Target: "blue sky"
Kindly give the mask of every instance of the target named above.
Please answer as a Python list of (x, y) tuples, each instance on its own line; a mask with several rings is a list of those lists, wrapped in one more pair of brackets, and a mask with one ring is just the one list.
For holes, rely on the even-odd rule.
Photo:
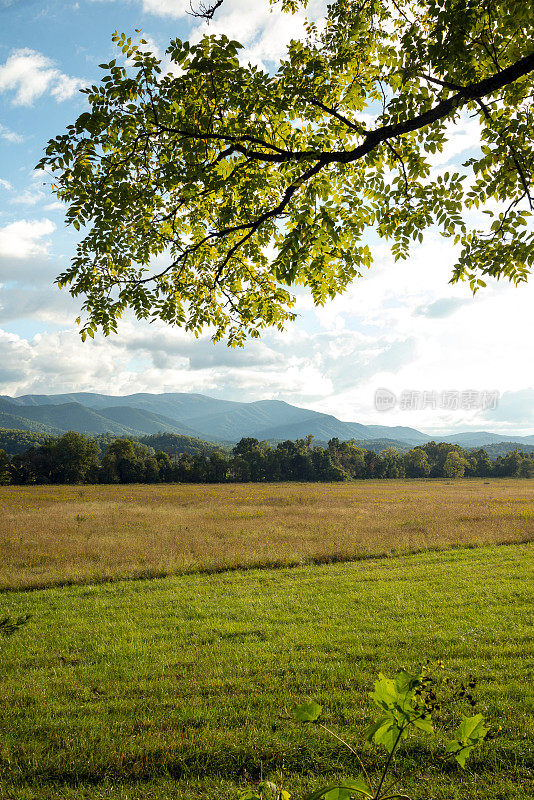
[[(115, 55), (111, 37), (114, 29), (132, 34), (136, 27), (163, 54), (170, 37), (198, 38), (206, 27), (186, 14), (189, 0), (50, 0), (0, 0), (0, 369), (0, 394), (46, 393), (87, 390), (124, 394), (136, 391), (194, 391), (231, 399), (253, 400), (274, 397), (364, 423), (412, 425), (430, 432), (483, 428), (517, 434), (534, 433), (534, 382), (532, 350), (534, 282), (516, 288), (497, 281), (473, 298), (466, 287), (448, 284), (455, 256), (448, 243), (432, 234), (414, 250), (409, 263), (394, 264), (386, 245), (373, 243), (375, 262), (368, 275), (354, 283), (345, 294), (322, 309), (315, 309), (306, 291), (298, 291), (298, 321), (283, 334), (271, 333), (237, 351), (212, 343), (208, 336), (197, 340), (177, 329), (125, 319), (117, 335), (81, 344), (73, 321), (80, 311), (76, 301), (54, 287), (53, 280), (67, 265), (77, 238), (63, 226), (63, 210), (53, 199), (43, 177), (32, 170), (47, 139), (61, 132), (85, 107), (79, 87), (99, 80), (99, 65)], [(246, 44), (243, 57), (272, 69), (290, 36), (298, 36), (303, 19), (269, 12), (267, 0), (227, 0), (210, 33), (224, 32)], [(435, 170), (462, 163), (477, 145), (476, 123), (466, 120), (452, 131), (450, 146), (434, 164)], [(443, 392), (474, 392), (481, 402), (459, 403), (457, 408), (444, 408)], [(373, 403), (376, 389), (387, 388), (399, 399), (392, 409), (378, 413)], [(501, 399), (496, 409), (484, 408), (483, 392), (499, 392)], [(413, 408), (399, 401), (410, 392), (420, 392)], [(319, 0), (309, 13), (321, 16)]]

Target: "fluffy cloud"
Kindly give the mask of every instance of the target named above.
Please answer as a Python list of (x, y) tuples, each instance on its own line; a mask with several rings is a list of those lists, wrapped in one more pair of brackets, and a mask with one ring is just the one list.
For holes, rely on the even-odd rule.
[(224, 345), (216, 345), (207, 337), (194, 341), (181, 331), (169, 329), (162, 325), (138, 325), (127, 319), (119, 336), (105, 338), (98, 335), (94, 341), (81, 342), (78, 334), (73, 329), (38, 335), (28, 339), (0, 330), (0, 363), (4, 371), (1, 391), (11, 395), (29, 392), (54, 392), (83, 389), (121, 394), (138, 391), (197, 391), (216, 394), (233, 385), (237, 398), (246, 399), (247, 392), (257, 391), (262, 382), (281, 390), (285, 363), (262, 342), (249, 350), (231, 351)]
[[(310, 403), (315, 409), (336, 414), (342, 418), (371, 424), (378, 422), (373, 400), (377, 387), (387, 387), (399, 396), (402, 391), (486, 390), (519, 391), (531, 382), (527, 367), (531, 360), (530, 308), (534, 299), (534, 284), (523, 284), (517, 287), (505, 282), (488, 282), (488, 287), (473, 297), (466, 285), (447, 286), (455, 253), (441, 244), (440, 238), (431, 236), (423, 245), (417, 246), (408, 262), (396, 265), (383, 245), (374, 245), (375, 264), (363, 278), (355, 281), (345, 294), (333, 300), (322, 309), (313, 310), (306, 296), (299, 296), (299, 309), (302, 313), (302, 325), (311, 331), (314, 318), (325, 333), (314, 336), (329, 336), (346, 349), (335, 359), (332, 348), (323, 343), (318, 351), (327, 356), (319, 371), (332, 377), (332, 391), (321, 396), (317, 393)], [(406, 425), (437, 431), (459, 426), (481, 428), (488, 424), (482, 409), (448, 412), (441, 408), (407, 411), (398, 407), (380, 416), (380, 423), (388, 425)], [(508, 406), (502, 406), (502, 417), (493, 416), (492, 426), (506, 430), (505, 418)], [(353, 351), (347, 346), (354, 332)]]
[(22, 393), (27, 387), (36, 392), (48, 391), (47, 387), (52, 387), (52, 391), (60, 392), (76, 385), (86, 385), (84, 381), (90, 381), (97, 385), (113, 385), (114, 366), (113, 349), (109, 350), (100, 344), (90, 344), (88, 348), (82, 350), (79, 346), (79, 338), (71, 332), (62, 332), (54, 334), (39, 334), (29, 340), (0, 330), (0, 363), (5, 374), (1, 380), (8, 394)]
[[(222, 343), (214, 344), (207, 335), (195, 340), (180, 330), (157, 323), (150, 325), (126, 318), (117, 336), (95, 338), (82, 344), (77, 333), (71, 329), (25, 338), (0, 333), (1, 391), (10, 394), (88, 390), (123, 394), (139, 391), (177, 391), (200, 392), (230, 399), (250, 401), (266, 398), (277, 398), (337, 415), (341, 419), (388, 425), (410, 425), (430, 432), (460, 427), (487, 428), (508, 433), (534, 424), (531, 418), (534, 394), (520, 390), (526, 376), (517, 367), (525, 358), (527, 343), (510, 365), (510, 339), (487, 327), (479, 338), (472, 335), (498, 298), (487, 298), (478, 312), (459, 310), (463, 317), (455, 334), (450, 333), (450, 351), (445, 350), (447, 337), (443, 330), (446, 320), (415, 316), (406, 305), (406, 315), (413, 318), (412, 335), (407, 335), (407, 325), (370, 333), (355, 329), (325, 329), (312, 332), (301, 326), (291, 326), (286, 333), (270, 332), (260, 341), (250, 341), (243, 350), (230, 350)], [(407, 389), (423, 390), (512, 388), (496, 412), (446, 412), (438, 410), (408, 411), (398, 410), (378, 416), (373, 405), (374, 391), (384, 385), (397, 393)], [(0, 310), (0, 321), (10, 318), (11, 313), (27, 313), (29, 318), (65, 319), (77, 304), (64, 293), (40, 292), (18, 293), (6, 294), (5, 314)], [(500, 314), (505, 326), (513, 316), (514, 301), (510, 295), (500, 297)], [(494, 358), (503, 366), (495, 386)], [(519, 308), (529, 303), (524, 295)]]
[(167, 16), (175, 18), (180, 18), (186, 16), (191, 9), (190, 4), (181, 0), (143, 0), (143, 10), (147, 13), (151, 13), (160, 16)]
[(19, 143), (23, 141), (23, 137), (20, 135), (12, 131), (0, 123), (0, 139), (13, 143)]
[(69, 328), (78, 312), (75, 302), (67, 292), (61, 291), (50, 282), (33, 287), (17, 284), (0, 287), (0, 325), (23, 319), (33, 323), (48, 324)]
[(11, 197), (11, 203), (21, 205), (33, 206), (49, 201), (49, 197), (43, 188), (46, 184), (43, 180), (43, 173), (35, 170), (30, 173), (30, 179), (25, 189), (18, 191), (15, 195)]
[(6, 258), (23, 259), (31, 256), (47, 254), (50, 247), (50, 240), (46, 238), (55, 231), (56, 225), (50, 220), (46, 218), (40, 220), (19, 220), (0, 228), (0, 258)]
[(85, 83), (81, 80), (68, 76), (55, 67), (53, 61), (46, 56), (29, 48), (22, 48), (12, 52), (4, 64), (0, 66), (0, 92), (13, 92), (12, 105), (32, 105), (34, 101), (46, 93), (50, 93), (59, 102), (72, 97)]
[[(304, 32), (305, 17), (318, 20), (325, 14), (326, 3), (321, 0), (311, 0), (306, 10), (293, 14), (283, 12), (279, 4), (272, 6), (264, 0), (251, 0), (244, 6), (242, 0), (226, 0), (211, 22), (201, 21), (195, 28), (191, 36), (191, 41), (198, 41), (203, 34), (216, 35), (224, 34), (242, 43), (246, 47), (240, 54), (240, 59), (245, 62), (249, 61), (261, 67), (278, 60), (285, 54), (287, 46), (291, 39), (301, 38)], [(161, 3), (166, 6), (168, 0), (149, 0), (154, 7)], [(183, 1), (180, 6), (185, 5)]]
[(12, 199), (12, 203), (32, 206), (41, 202), (45, 199), (46, 195), (40, 188), (32, 187), (33, 188), (28, 188)]
[[(267, 332), (260, 341), (249, 341), (244, 349), (230, 350), (204, 336), (197, 340), (176, 328), (134, 322), (128, 314), (116, 335), (82, 343), (70, 324), (83, 302), (53, 288), (53, 278), (65, 268), (48, 257), (55, 226), (45, 215), (64, 207), (53, 201), (43, 207), (41, 220), (19, 220), (0, 228), (0, 324), (21, 335), (0, 331), (0, 394), (86, 390), (123, 394), (139, 391), (190, 391), (249, 401), (274, 397), (334, 414), (342, 419), (389, 425), (401, 424), (431, 430), (463, 426), (509, 430), (534, 423), (531, 377), (527, 367), (531, 360), (531, 315), (534, 287), (492, 283), (474, 299), (465, 285), (448, 286), (455, 255), (450, 243), (432, 235), (414, 249), (408, 263), (394, 264), (387, 247), (370, 239), (376, 263), (344, 295), (316, 310), (307, 291), (297, 286), (299, 319), (285, 333)], [(188, 17), (194, 42), (204, 33), (229, 35), (246, 45), (240, 57), (269, 68), (284, 53), (288, 39), (302, 35), (303, 15), (283, 15), (278, 4), (271, 11), (267, 0), (226, 0), (211, 25)], [(27, 105), (48, 94), (59, 101), (72, 96), (80, 82), (61, 72), (51, 60), (33, 49), (14, 51), (0, 69), (0, 91), (9, 92), (13, 104)], [(431, 409), (410, 412), (397, 409), (378, 416), (373, 405), (374, 391), (384, 385), (399, 395), (403, 390), (498, 389), (504, 394), (494, 414), (449, 412)], [(462, 161), (478, 143), (478, 122), (465, 119), (452, 128), (446, 152), (431, 157), (433, 170), (444, 171), (448, 163)], [(162, 17), (186, 18), (190, 0), (138, 0), (138, 7)], [(10, 199), (30, 205), (43, 200), (38, 184), (31, 183), (27, 191), (12, 192)], [(325, 10), (318, 0), (307, 10), (310, 17), (319, 18)], [(38, 329), (64, 327), (33, 337), (19, 332)], [(0, 126), (0, 138), (17, 142), (17, 135)], [(58, 230), (57, 247), (68, 249)], [(10, 190), (2, 178), (0, 190)], [(149, 48), (158, 49), (150, 39)]]
[[(213, 20), (209, 22), (189, 17), (194, 25), (190, 37), (191, 41), (196, 42), (205, 34), (214, 35), (224, 34), (243, 43), (246, 47), (240, 54), (241, 60), (263, 66), (280, 58), (284, 54), (289, 41), (302, 35), (305, 17), (319, 19), (324, 15), (327, 3), (322, 0), (311, 0), (305, 12), (290, 14), (282, 12), (280, 4), (271, 5), (267, 0), (249, 0), (245, 3), (241, 0), (224, 0), (223, 4), (217, 12)], [(143, 11), (150, 14), (178, 19), (187, 17), (192, 8), (197, 9), (210, 5), (210, 1), (190, 0), (142, 0)]]
[(470, 301), (466, 298), (448, 297), (436, 300), (428, 305), (419, 307), (414, 313), (431, 318), (446, 318)]

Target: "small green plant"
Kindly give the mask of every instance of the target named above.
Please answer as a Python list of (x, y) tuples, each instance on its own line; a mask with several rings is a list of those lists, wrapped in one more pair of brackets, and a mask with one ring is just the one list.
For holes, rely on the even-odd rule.
[(291, 794), (273, 781), (261, 781), (256, 789), (250, 790), (246, 790), (240, 793), (240, 800), (290, 800)]
[[(392, 680), (380, 673), (370, 697), (380, 711), (379, 717), (366, 729), (365, 738), (370, 744), (385, 748), (387, 755), (384, 765), (377, 779), (371, 780), (357, 752), (344, 740), (319, 720), (323, 707), (314, 700), (296, 707), (296, 718), (298, 722), (318, 725), (351, 751), (363, 771), (355, 778), (347, 778), (335, 783), (324, 786), (306, 796), (305, 800), (411, 800), (408, 796), (397, 789), (397, 779), (388, 782), (395, 754), (402, 741), (415, 729), (429, 735), (434, 733), (439, 711), (446, 711), (448, 717), (452, 706), (460, 701), (473, 709), (475, 705), (472, 693), (476, 683), (475, 678), (455, 682), (447, 677), (435, 677), (428, 665), (413, 674), (401, 669)], [(445, 747), (444, 757), (453, 757), (462, 768), (474, 748), (482, 743), (490, 735), (483, 716), (479, 713), (471, 716), (463, 715), (455, 734)], [(263, 780), (256, 790), (248, 790), (240, 793), (240, 800), (289, 800), (290, 794), (275, 783)]]

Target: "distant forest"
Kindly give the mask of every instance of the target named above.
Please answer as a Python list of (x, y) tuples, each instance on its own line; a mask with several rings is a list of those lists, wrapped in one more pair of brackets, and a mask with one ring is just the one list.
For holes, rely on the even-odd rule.
[(312, 436), (270, 445), (253, 438), (244, 438), (232, 449), (225, 450), (200, 440), (174, 434), (156, 434), (139, 439), (117, 438), (111, 435), (87, 437), (79, 433), (69, 432), (59, 437), (50, 437), (25, 431), (0, 431), (0, 484), (26, 485), (56, 483), (131, 483), (185, 482), (198, 483), (304, 481), (341, 481), (376, 478), (401, 478), (534, 477), (534, 451), (511, 450), (492, 459), (485, 448), (465, 450), (458, 445), (440, 442), (430, 442), (403, 452), (389, 446), (379, 452), (333, 438), (324, 446), (314, 445)]

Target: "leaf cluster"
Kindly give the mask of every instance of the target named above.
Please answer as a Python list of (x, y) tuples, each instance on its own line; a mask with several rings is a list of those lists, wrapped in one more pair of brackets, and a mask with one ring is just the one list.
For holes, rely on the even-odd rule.
[[(391, 771), (393, 758), (401, 742), (414, 730), (429, 734), (435, 733), (435, 725), (439, 725), (441, 718), (436, 718), (439, 713), (449, 709), (459, 702), (473, 707), (475, 703), (472, 692), (477, 684), (472, 676), (464, 680), (454, 680), (449, 677), (436, 676), (435, 672), (444, 667), (440, 661), (436, 666), (429, 663), (414, 674), (402, 669), (391, 679), (381, 673), (369, 696), (380, 714), (365, 732), (365, 737), (368, 742), (385, 749), (387, 754), (385, 763), (377, 781), (372, 782), (357, 752), (347, 743), (320, 721), (323, 710), (322, 706), (314, 700), (299, 705), (294, 714), (299, 723), (316, 724), (351, 750), (364, 772), (355, 778), (347, 778), (320, 788), (307, 795), (303, 800), (395, 800), (411, 800), (395, 788), (397, 779), (386, 785), (386, 779)], [(463, 715), (453, 737), (444, 747), (444, 756), (452, 756), (461, 768), (465, 768), (466, 761), (472, 751), (486, 739), (490, 732), (481, 713), (469, 716)], [(257, 793), (249, 791), (240, 794), (240, 800), (265, 800), (261, 790)], [(290, 800), (287, 792), (282, 793), (277, 784), (273, 784), (273, 800)]]
[[(56, 196), (67, 204), (66, 221), (83, 235), (70, 267), (58, 277), (58, 284), (83, 299), (82, 338), (116, 331), (119, 319), (130, 308), (139, 319), (160, 319), (198, 334), (206, 328), (236, 345), (270, 325), (281, 329), (295, 316), (292, 286), (306, 285), (319, 306), (339, 293), (372, 264), (371, 236), (389, 241), (395, 259), (404, 260), (431, 228), (452, 241), (459, 251), (451, 280), (468, 280), (474, 292), (485, 285), (485, 276), (505, 277), (516, 283), (525, 280), (534, 260), (534, 235), (531, 226), (534, 143), (533, 131), (534, 17), (530, 4), (507, 0), (332, 0), (322, 27), (308, 22), (303, 39), (290, 42), (287, 54), (272, 72), (244, 62), (239, 41), (207, 34), (196, 44), (174, 38), (167, 49), (170, 68), (149, 50), (146, 40), (113, 34), (121, 56), (102, 65), (102, 80), (84, 90), (89, 108), (62, 134), (49, 142), (38, 167), (52, 172)], [(459, 170), (435, 169), (436, 156), (446, 161), (455, 125), (464, 124), (469, 115), (478, 119), (481, 149)], [(304, 4), (298, 0), (285, 1), (285, 11), (292, 14)], [(491, 217), (487, 228), (479, 223), (479, 209)]]

